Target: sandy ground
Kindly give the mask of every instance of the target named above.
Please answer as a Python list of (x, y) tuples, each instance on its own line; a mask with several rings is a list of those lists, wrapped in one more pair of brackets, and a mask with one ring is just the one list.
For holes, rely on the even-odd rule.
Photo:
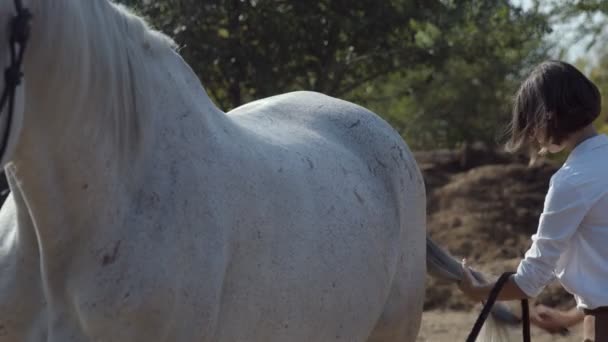
[[(465, 341), (480, 311), (476, 310), (470, 312), (454, 311), (436, 311), (428, 311), (424, 313), (421, 328), (417, 342), (452, 342)], [(535, 342), (547, 342), (551, 341), (560, 342), (578, 342), (582, 341), (582, 335), (580, 326), (576, 326), (567, 337), (556, 335), (552, 335), (534, 327), (532, 329), (532, 340)], [(521, 330), (519, 327), (509, 328), (509, 341), (522, 341)]]

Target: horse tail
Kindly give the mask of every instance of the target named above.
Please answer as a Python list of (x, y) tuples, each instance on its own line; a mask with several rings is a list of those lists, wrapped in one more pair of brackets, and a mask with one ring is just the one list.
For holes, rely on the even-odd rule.
[[(426, 240), (427, 253), (426, 254), (427, 272), (433, 277), (455, 283), (459, 282), (463, 276), (461, 263), (440, 247), (427, 235)], [(520, 318), (513, 314), (506, 305), (497, 302), (494, 306), (482, 332), (479, 337), (479, 341), (490, 341), (494, 342), (509, 341), (509, 337), (507, 333), (506, 326), (518, 324), (521, 322)], [(473, 270), (473, 276), (481, 283), (485, 283), (487, 279), (480, 273)]]

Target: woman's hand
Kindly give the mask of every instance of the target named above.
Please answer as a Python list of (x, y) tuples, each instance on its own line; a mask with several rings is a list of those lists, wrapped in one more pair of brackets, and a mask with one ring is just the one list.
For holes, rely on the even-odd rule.
[[(470, 298), (476, 301), (483, 301), (487, 299), (492, 290), (495, 286), (497, 282), (486, 283), (488, 284), (482, 284), (477, 281), (473, 275), (467, 263), (466, 259), (463, 259), (462, 266), (463, 277), (458, 286), (463, 293)], [(518, 286), (511, 276), (504, 285), (502, 289), (497, 296), (497, 300), (518, 300), (527, 298), (527, 296)]]
[(581, 322), (584, 318), (584, 313), (575, 308), (569, 311), (563, 311), (555, 309), (543, 305), (539, 305), (531, 309), (531, 323), (551, 333), (563, 333), (568, 330), (566, 328)]
[(477, 301), (485, 299), (485, 295), (479, 293), (482, 289), (472, 274), (470, 269), (465, 258), (462, 261), (462, 267), (463, 277), (458, 284), (461, 291), (468, 297), (472, 299)]

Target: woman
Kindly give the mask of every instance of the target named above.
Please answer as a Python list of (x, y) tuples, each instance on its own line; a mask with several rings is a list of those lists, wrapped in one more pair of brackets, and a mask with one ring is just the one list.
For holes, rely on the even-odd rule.
[[(552, 177), (537, 231), (532, 237), (532, 245), (519, 265), (516, 274), (511, 277), (499, 295), (499, 300), (514, 300), (538, 296), (545, 286), (555, 278), (576, 297), (577, 307), (585, 312), (585, 325), (594, 328), (585, 330), (585, 341), (603, 341), (608, 341), (608, 273), (608, 136), (597, 134), (591, 123), (600, 115), (601, 97), (597, 87), (572, 65), (558, 61), (548, 61), (538, 66), (522, 84), (515, 98), (511, 128), (511, 136), (506, 148), (512, 152), (526, 145), (536, 146), (541, 154), (568, 151), (569, 155), (565, 163)], [(484, 300), (495, 284), (476, 285), (465, 260), (463, 260), (464, 278), (459, 287), (471, 299)], [(542, 315), (535, 315), (534, 320), (542, 326)]]

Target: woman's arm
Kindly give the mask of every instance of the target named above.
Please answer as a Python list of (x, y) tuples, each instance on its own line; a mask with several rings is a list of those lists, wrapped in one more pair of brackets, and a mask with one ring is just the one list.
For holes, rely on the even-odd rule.
[[(466, 260), (463, 260), (462, 267), (464, 276), (459, 285), (459, 287), (463, 293), (473, 300), (479, 301), (486, 300), (496, 284), (497, 283), (493, 282), (486, 284), (478, 284), (471, 272), (467, 264)], [(515, 300), (528, 298), (528, 296), (520, 289), (511, 275), (498, 295), (497, 300)]]
[[(563, 180), (554, 182), (552, 177), (552, 183), (547, 194), (537, 233), (532, 237), (533, 243), (518, 267), (516, 275), (509, 278), (504, 287), (498, 296), (498, 300), (514, 300), (537, 296), (548, 283), (554, 279), (554, 269), (559, 258), (568, 247), (570, 240), (577, 230), (589, 209), (589, 205), (577, 187)], [(464, 259), (463, 261), (463, 278), (459, 286), (465, 294), (475, 300), (485, 300), (496, 283), (484, 284), (478, 284), (474, 279)]]

